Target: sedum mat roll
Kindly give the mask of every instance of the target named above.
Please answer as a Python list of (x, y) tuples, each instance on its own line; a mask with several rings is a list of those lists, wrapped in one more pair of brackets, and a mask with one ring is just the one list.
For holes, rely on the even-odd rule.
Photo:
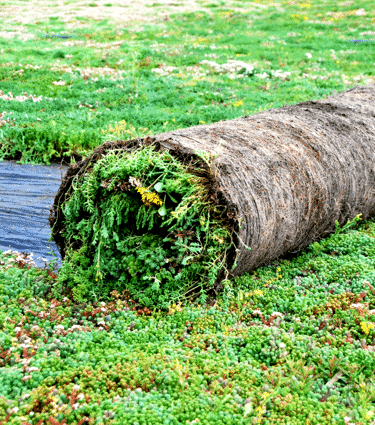
[[(300, 252), (313, 242), (318, 241), (336, 230), (336, 220), (341, 226), (361, 213), (364, 219), (375, 216), (375, 84), (357, 87), (320, 100), (299, 103), (235, 119), (168, 132), (153, 136), (126, 141), (108, 142), (97, 148), (93, 154), (69, 168), (56, 196), (50, 216), (52, 235), (64, 259), (67, 242), (64, 237), (64, 215), (61, 206), (72, 195), (72, 184), (75, 178), (89, 174), (96, 162), (114, 150), (133, 152), (145, 146), (154, 145), (159, 152), (166, 151), (177, 160), (186, 165), (194, 159), (199, 160), (199, 166), (207, 181), (211, 202), (221, 206), (221, 216), (232, 236), (235, 249), (230, 249), (225, 261), (232, 275), (240, 275), (291, 253)], [(226, 276), (222, 274), (216, 279), (216, 288), (220, 287), (220, 280)]]

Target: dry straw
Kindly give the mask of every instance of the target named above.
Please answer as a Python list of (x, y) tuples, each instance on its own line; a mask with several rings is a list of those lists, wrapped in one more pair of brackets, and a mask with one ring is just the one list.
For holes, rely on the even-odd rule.
[(71, 166), (68, 170), (55, 199), (49, 222), (53, 228), (52, 234), (64, 258), (65, 242), (61, 235), (64, 224), (64, 216), (60, 205), (69, 194), (74, 176), (89, 172), (95, 162), (112, 149), (132, 150), (154, 142), (158, 147), (166, 149), (183, 163), (194, 157), (196, 151), (206, 151), (210, 159), (205, 166), (211, 175), (215, 202), (227, 205), (226, 212), (239, 253), (233, 275), (240, 275), (262, 265), (266, 265), (283, 256), (301, 251), (314, 241), (318, 241), (335, 231), (336, 220), (342, 226), (359, 214), (365, 219), (375, 215), (375, 84), (362, 87), (357, 87), (321, 100), (304, 102), (235, 119), (163, 133), (159, 135), (127, 141), (107, 142), (97, 148), (91, 156)]

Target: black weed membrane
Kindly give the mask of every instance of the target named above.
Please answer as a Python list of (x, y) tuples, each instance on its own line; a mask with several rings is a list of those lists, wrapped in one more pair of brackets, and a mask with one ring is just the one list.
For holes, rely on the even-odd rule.
[(77, 300), (106, 298), (112, 291), (127, 291), (133, 299), (146, 306), (166, 307), (172, 303), (200, 296), (203, 300), (218, 293), (229, 277), (243, 274), (291, 253), (296, 253), (335, 231), (338, 222), (341, 226), (359, 214), (365, 219), (375, 215), (375, 84), (363, 87), (357, 87), (322, 100), (302, 103), (231, 120), (169, 132), (154, 136), (126, 141), (108, 142), (97, 148), (91, 156), (69, 168), (57, 194), (50, 217), (53, 239), (59, 247), (64, 263), (59, 274), (59, 283), (70, 288)]
[(60, 187), (62, 178), (68, 167), (56, 165), (47, 166), (24, 164), (19, 164), (15, 161), (2, 161), (0, 165), (0, 249), (5, 252), (9, 250), (27, 255), (32, 258), (36, 266), (44, 267), (45, 263), (53, 260), (50, 249), (57, 259), (57, 265), (61, 267), (61, 260), (59, 252), (55, 244), (49, 242), (51, 231), (48, 220), (50, 212), (56, 193)]

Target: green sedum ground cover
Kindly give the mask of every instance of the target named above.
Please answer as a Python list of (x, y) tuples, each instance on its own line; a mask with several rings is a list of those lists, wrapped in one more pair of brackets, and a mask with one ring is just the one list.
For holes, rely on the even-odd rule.
[[(320, 243), (316, 243), (294, 259), (284, 260), (228, 282), (216, 305), (172, 305), (165, 311), (135, 305), (126, 295), (113, 291), (110, 302), (82, 303), (73, 302), (69, 291), (61, 294), (60, 301), (47, 293), (57, 278), (49, 266), (45, 269), (7, 267), (11, 254), (2, 254), (0, 309), (1, 330), (0, 419), (6, 424), (37, 423), (78, 423), (86, 417), (92, 423), (133, 424), (183, 424), (187, 423), (218, 424), (258, 423), (271, 424), (371, 424), (373, 419), (375, 350), (375, 221), (354, 221)], [(47, 422), (50, 416), (60, 422)]]
[[(168, 20), (161, 18), (154, 23), (118, 23), (107, 19), (93, 20), (81, 15), (80, 9), (65, 19), (51, 15), (32, 20), (26, 12), (15, 18), (11, 8), (17, 6), (17, 1), (4, 8), (0, 38), (0, 158), (17, 158), (24, 162), (48, 163), (52, 160), (76, 158), (89, 152), (106, 140), (121, 138), (125, 139), (234, 118), (293, 103), (320, 98), (335, 90), (341, 91), (356, 85), (363, 85), (374, 81), (374, 65), (373, 48), (375, 37), (373, 1), (367, 0), (340, 5), (333, 1), (295, 2), (271, 2), (267, 0), (258, 3), (243, 1), (234, 3), (230, 9), (222, 2), (201, 2), (201, 11), (168, 15)], [(32, 0), (36, 9), (40, 8), (38, 0)]]
[[(217, 303), (198, 302), (166, 303), (163, 309), (134, 302), (129, 291), (103, 290), (95, 303), (86, 299), (73, 283), (78, 271), (73, 260), (57, 273), (54, 261), (43, 269), (27, 268), (26, 262), (10, 253), (0, 253), (0, 424), (116, 424), (121, 425), (174, 424), (372, 424), (375, 420), (375, 220), (361, 221), (359, 217), (333, 235), (292, 258), (283, 259), (241, 277), (226, 281)], [(106, 140), (130, 138), (252, 114), (265, 109), (320, 98), (334, 91), (374, 82), (375, 9), (371, 1), (268, 2), (199, 2), (202, 10), (189, 13), (173, 13), (151, 25), (104, 20), (94, 21), (77, 13), (65, 19), (52, 15), (30, 19), (28, 14), (11, 12), (20, 2), (0, 2), (0, 157), (45, 163), (64, 158), (73, 162)], [(153, 185), (150, 192), (137, 192), (154, 182), (133, 174), (145, 185), (133, 186), (139, 209), (148, 201), (157, 213), (162, 206), (147, 198), (147, 193), (163, 198), (163, 187)], [(95, 267), (90, 273), (81, 273), (91, 291), (97, 288), (95, 279), (108, 272), (109, 263), (103, 262), (104, 269)], [(90, 249), (95, 260), (98, 244)], [(104, 181), (111, 169), (103, 168)], [(88, 9), (99, 7), (95, 2), (87, 5)], [(172, 200), (165, 208), (176, 208)], [(159, 222), (165, 216), (154, 213)], [(160, 10), (157, 2), (149, 7)], [(106, 7), (120, 7), (109, 2)], [(72, 38), (56, 38), (53, 34)]]

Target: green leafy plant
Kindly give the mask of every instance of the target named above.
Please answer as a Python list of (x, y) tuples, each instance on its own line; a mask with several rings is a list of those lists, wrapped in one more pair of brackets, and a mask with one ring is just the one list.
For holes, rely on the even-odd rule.
[(208, 201), (207, 180), (194, 174), (194, 170), (199, 171), (197, 163), (200, 159), (189, 165), (189, 171), (166, 151), (158, 153), (152, 145), (131, 153), (112, 151), (97, 162), (87, 176), (73, 182), (73, 192), (63, 208), (66, 219), (65, 237), (70, 247), (58, 278), (59, 284), (65, 283), (73, 289), (73, 293), (80, 299), (85, 295), (90, 299), (92, 294), (108, 296), (111, 291), (127, 289), (135, 299), (147, 306), (155, 305), (164, 308), (171, 303), (198, 293), (204, 297), (207, 289), (212, 288), (221, 272), (226, 267), (227, 255), (232, 246), (231, 236), (215, 206)]

